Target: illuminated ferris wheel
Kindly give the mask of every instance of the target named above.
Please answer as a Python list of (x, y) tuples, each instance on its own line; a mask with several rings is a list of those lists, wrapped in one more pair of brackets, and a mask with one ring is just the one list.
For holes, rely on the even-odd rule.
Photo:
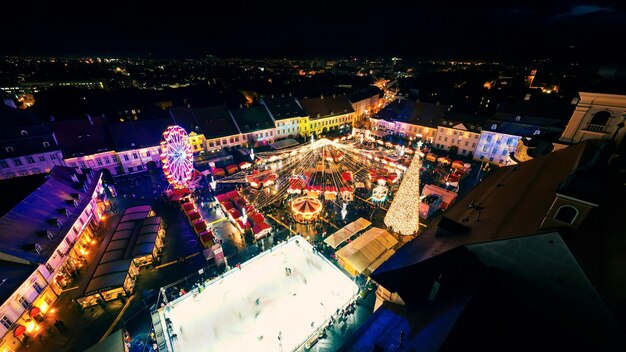
[(191, 179), (193, 172), (193, 153), (187, 132), (181, 126), (169, 126), (163, 133), (163, 139), (161, 142), (161, 155), (162, 167), (165, 174), (170, 185), (176, 189), (187, 188)]

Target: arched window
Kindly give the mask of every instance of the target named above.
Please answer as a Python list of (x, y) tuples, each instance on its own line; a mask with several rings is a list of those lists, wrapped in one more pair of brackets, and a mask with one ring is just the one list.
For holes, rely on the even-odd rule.
[(555, 219), (569, 224), (573, 224), (579, 213), (577, 209), (575, 207), (567, 205), (562, 205), (564, 206), (559, 207), (555, 215)]
[(602, 125), (602, 126), (606, 125), (611, 115), (608, 111), (602, 111), (595, 113), (592, 118), (590, 124), (595, 125)]
[(491, 130), (496, 130), (497, 128), (497, 124), (492, 124), (491, 126)]

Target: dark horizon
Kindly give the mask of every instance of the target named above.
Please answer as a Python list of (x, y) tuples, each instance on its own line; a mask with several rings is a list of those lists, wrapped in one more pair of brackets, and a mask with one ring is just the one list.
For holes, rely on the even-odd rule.
[(3, 43), (0, 54), (8, 56), (126, 57), (191, 58), (212, 55), (220, 57), (322, 58), (331, 57), (384, 57), (397, 56), (410, 58), (475, 60), (524, 60), (549, 58), (554, 60), (626, 62), (626, 50), (612, 39), (626, 32), (626, 6), (605, 1), (559, 1), (535, 4), (520, 1), (504, 4), (493, 1), (452, 5), (446, 1), (435, 4), (396, 4), (374, 7), (362, 4), (302, 1), (295, 6), (284, 1), (269, 5), (261, 3), (224, 3), (209, 14), (179, 1), (174, 8), (157, 8), (139, 4), (108, 5), (89, 12), (78, 6), (59, 6), (48, 3), (22, 10), (13, 3), (6, 4), (8, 17), (0, 37)]

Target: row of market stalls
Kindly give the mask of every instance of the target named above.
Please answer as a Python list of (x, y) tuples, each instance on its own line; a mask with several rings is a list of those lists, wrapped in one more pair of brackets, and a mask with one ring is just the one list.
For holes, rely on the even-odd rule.
[(96, 264), (90, 266), (79, 287), (77, 300), (84, 308), (97, 304), (99, 300), (107, 302), (132, 293), (140, 268), (152, 264), (159, 259), (164, 244), (165, 228), (161, 218), (155, 215), (150, 206), (137, 206), (126, 210), (123, 215), (115, 217), (112, 221), (118, 221), (114, 231), (107, 233), (96, 255)]
[(255, 209), (252, 205), (248, 204), (247, 200), (243, 197), (235, 190), (219, 195), (215, 197), (221, 208), (228, 217), (231, 222), (241, 231), (244, 232), (250, 228), (255, 239), (260, 239), (266, 236), (270, 233), (272, 228), (266, 221), (263, 215), (255, 210)]
[(312, 182), (311, 179), (316, 176), (314, 173), (306, 172), (301, 175), (292, 177), (288, 180), (289, 184), (286, 192), (291, 195), (304, 195), (317, 198), (323, 195), (325, 200), (336, 200), (338, 197), (346, 201), (352, 201), (354, 197), (353, 175), (351, 171), (344, 171), (340, 173), (341, 183), (338, 185), (327, 185), (321, 182)]
[(326, 244), (334, 249), (336, 249), (346, 241), (353, 237), (353, 236), (357, 236), (370, 226), (371, 222), (363, 218), (360, 218), (350, 223), (334, 233), (328, 236), (324, 241)]
[(187, 219), (191, 225), (195, 233), (205, 249), (210, 248), (215, 244), (214, 240), (215, 236), (212, 230), (208, 228), (208, 226), (205, 220), (202, 216), (194, 201), (189, 197), (181, 199), (180, 204), (183, 211)]
[(395, 253), (393, 248), (398, 242), (396, 238), (384, 229), (373, 227), (344, 246), (335, 253), (337, 258), (338, 264), (346, 270), (351, 276), (363, 275), (368, 276), (377, 268)]
[(214, 167), (210, 169), (210, 174), (215, 177), (223, 177), (237, 173), (241, 170), (245, 170), (251, 167), (253, 164), (247, 161), (243, 161), (238, 164), (231, 164), (224, 167), (223, 168), (219, 167)]
[(420, 218), (427, 219), (434, 215), (439, 209), (446, 210), (456, 199), (458, 195), (457, 193), (435, 185), (428, 184), (423, 187), (420, 197), (419, 212)]

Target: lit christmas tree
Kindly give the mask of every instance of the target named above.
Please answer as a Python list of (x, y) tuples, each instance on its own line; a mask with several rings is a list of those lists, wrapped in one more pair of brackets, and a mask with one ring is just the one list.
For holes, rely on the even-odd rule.
[(419, 149), (416, 154), (411, 163), (404, 176), (400, 186), (390, 207), (383, 222), (394, 231), (402, 235), (411, 235), (417, 232), (419, 228), (419, 199), (420, 195), (419, 186), (419, 182), (421, 163), (419, 155)]

